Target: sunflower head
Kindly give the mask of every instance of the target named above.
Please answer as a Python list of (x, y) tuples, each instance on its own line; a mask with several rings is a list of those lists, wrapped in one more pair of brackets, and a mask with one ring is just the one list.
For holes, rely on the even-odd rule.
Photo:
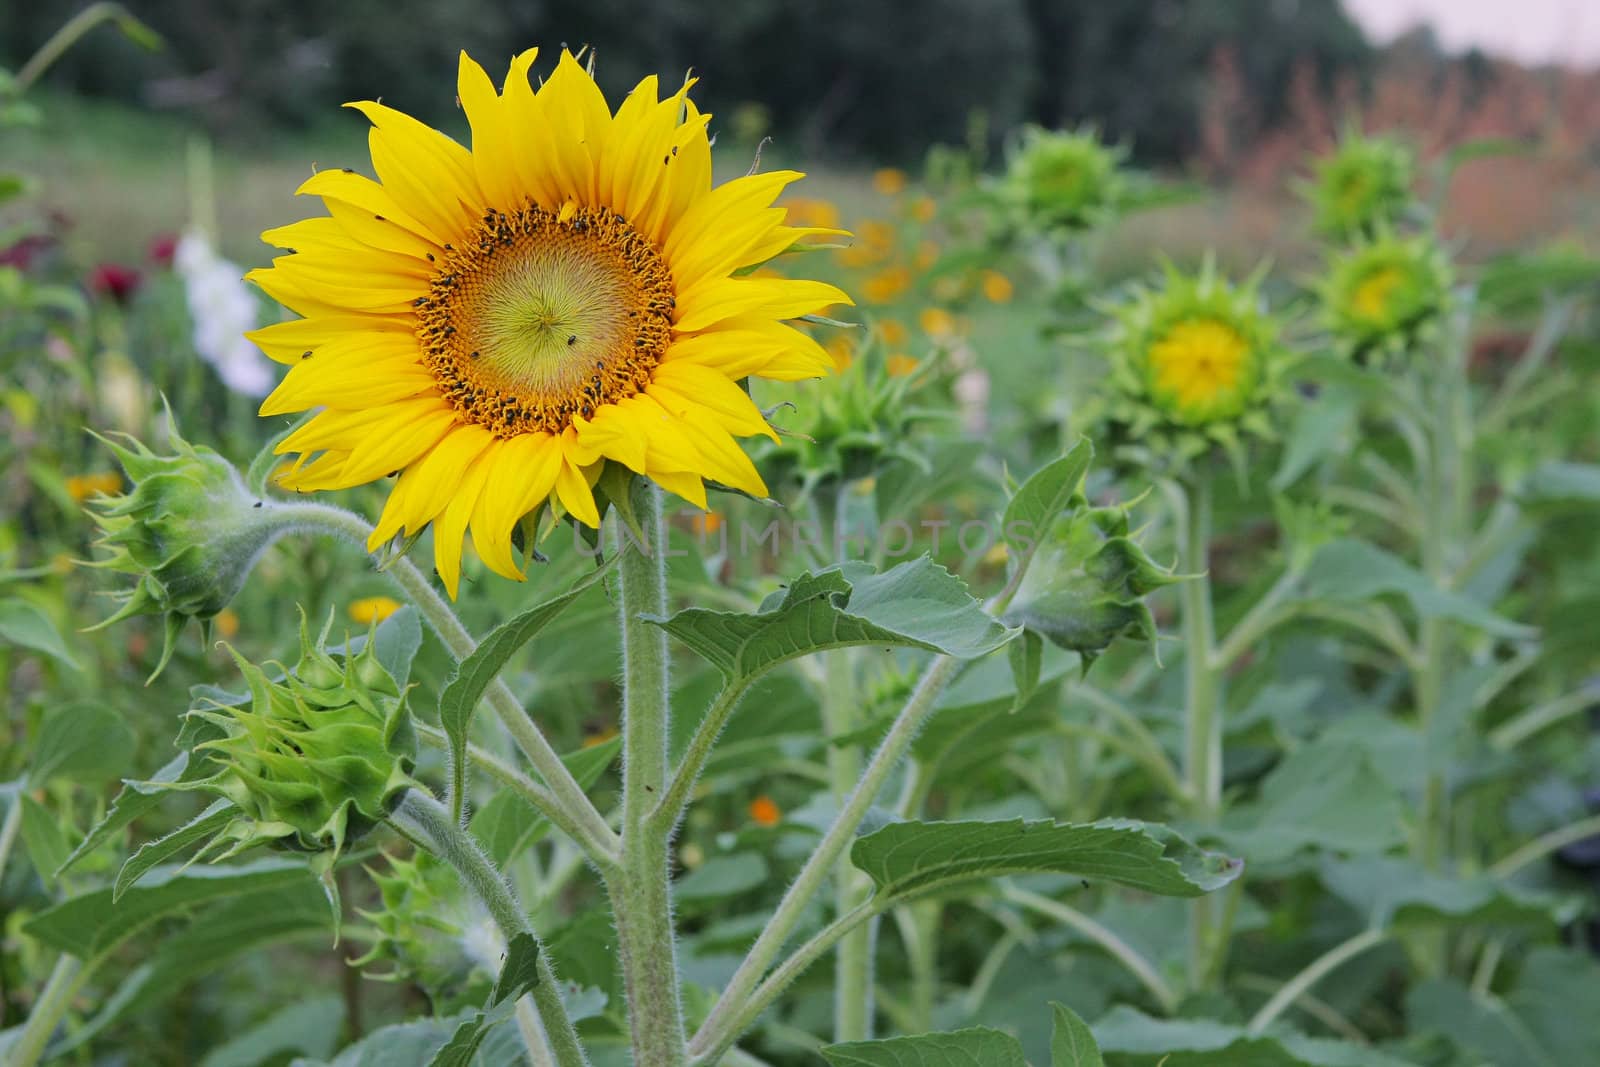
[(260, 843), (333, 857), (388, 816), (414, 781), (410, 774), (416, 755), (416, 739), (402, 690), (377, 658), (375, 642), (369, 638), (359, 652), (327, 650), (327, 629), (313, 642), (302, 618), (300, 659), (276, 681), (230, 648), (249, 686), (249, 702), (233, 706), (206, 700), (188, 713), (210, 736), (194, 747), (210, 756), (219, 769), (212, 776), (176, 787), (206, 792), (233, 803), (237, 813), (202, 849), (200, 854), (232, 855)]
[(488, 915), (474, 911), (452, 869), (429, 853), (420, 851), (407, 860), (385, 854), (385, 869), (367, 868), (379, 892), (382, 907), (357, 912), (371, 924), (376, 934), (367, 953), (350, 962), (372, 978), (385, 981), (417, 983), (428, 995), (437, 1011), (452, 1011), (482, 1002), (493, 980), (498, 958), (482, 959), (485, 954), (474, 950), (495, 940)]
[(1413, 206), (1414, 158), (1409, 148), (1392, 139), (1365, 137), (1355, 130), (1346, 134), (1334, 153), (1315, 161), (1313, 179), (1301, 188), (1313, 211), (1313, 225), (1318, 234), (1331, 239), (1345, 239), (1395, 223)]
[(278, 446), (298, 456), (280, 482), (299, 491), (343, 488), (398, 475), (369, 546), (413, 539), (431, 524), (436, 569), (454, 596), (466, 535), (490, 570), (520, 579), (512, 531), (546, 506), (593, 527), (601, 520), (592, 489), (606, 463), (618, 464), (705, 508), (707, 481), (765, 496), (765, 485), (737, 438), (773, 433), (739, 383), (750, 376), (789, 381), (825, 375), (833, 362), (815, 340), (786, 323), (850, 299), (832, 285), (750, 272), (824, 227), (790, 227), (774, 201), (799, 173), (752, 174), (713, 187), (707, 116), (688, 98), (692, 80), (663, 96), (656, 77), (645, 78), (613, 111), (586, 67), (566, 51), (536, 91), (529, 75), (536, 52), (517, 55), (498, 89), (479, 65), (462, 55), (456, 94), (471, 126), (471, 149), (401, 113), (373, 102), (352, 105), (368, 118), (374, 180), (350, 170), (319, 171), (298, 192), (321, 198), (328, 214), (264, 233), (266, 242), (292, 251), (248, 277), (303, 318), (254, 332), (250, 338), (291, 370), (262, 406), (262, 415), (321, 409)]
[(1185, 274), (1168, 265), (1154, 285), (1138, 285), (1123, 302), (1107, 307), (1111, 328), (1107, 338), (1111, 365), (1112, 393), (1102, 398), (1102, 417), (1136, 448), (1180, 463), (1218, 444), (1233, 449), (1244, 434), (1269, 435), (1268, 410), (1277, 393), (1282, 360), (1277, 323), (1267, 311), (1259, 291), (1261, 272), (1236, 285), (1219, 276), (1209, 258), (1197, 274)]
[(108, 496), (104, 488), (88, 505), (100, 529), (97, 545), (109, 554), (90, 565), (131, 575), (136, 584), (118, 595), (120, 608), (96, 628), (139, 614), (160, 614), (165, 620), (165, 645), (155, 673), (159, 674), (170, 658), (177, 636), (191, 618), (205, 626), (237, 595), (262, 551), (282, 530), (265, 516), (235, 467), (212, 449), (188, 443), (173, 426), (168, 431), (173, 454), (160, 456), (132, 437), (124, 444), (105, 442), (121, 462), (131, 487), (124, 492)]
[(1126, 191), (1122, 169), (1127, 153), (1125, 147), (1105, 145), (1095, 130), (1049, 131), (1030, 126), (1010, 158), (1001, 189), (1002, 197), (1021, 226), (1041, 232), (1077, 232), (1094, 228), (1116, 212)]
[(1324, 323), (1346, 352), (1363, 359), (1404, 352), (1426, 337), (1437, 325), (1449, 299), (1452, 276), (1449, 260), (1439, 242), (1428, 233), (1402, 239), (1385, 231), (1359, 241), (1332, 256), (1318, 286)]

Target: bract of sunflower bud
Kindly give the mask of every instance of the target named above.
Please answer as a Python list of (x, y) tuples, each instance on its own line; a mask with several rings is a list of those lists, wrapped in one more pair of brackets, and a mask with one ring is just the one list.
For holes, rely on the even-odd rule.
[(925, 467), (926, 461), (911, 442), (919, 423), (953, 417), (950, 412), (916, 404), (915, 395), (939, 373), (936, 359), (924, 359), (917, 370), (907, 375), (889, 375), (871, 349), (838, 374), (815, 383), (790, 411), (773, 412), (773, 421), (782, 431), (779, 443), (765, 447), (758, 460), (774, 486), (787, 484), (805, 491), (877, 475), (891, 462), (904, 461)]
[(257, 844), (322, 855), (327, 868), (344, 849), (390, 815), (408, 788), (418, 784), (412, 777), (417, 744), (404, 693), (378, 659), (371, 639), (356, 653), (327, 650), (326, 630), (313, 642), (302, 621), (300, 660), (277, 680), (230, 649), (249, 687), (249, 702), (231, 706), (207, 699), (187, 713), (211, 728), (212, 736), (194, 746), (195, 755), (207, 755), (219, 769), (207, 777), (166, 787), (208, 793), (232, 802), (237, 813), (198, 853), (225, 859)]
[(1124, 170), (1127, 148), (1105, 144), (1096, 131), (1089, 129), (1074, 131), (1051, 131), (1029, 126), (1008, 161), (1007, 169), (997, 192), (1008, 213), (1010, 223), (1035, 232), (1077, 233), (1095, 228), (1116, 215), (1127, 191)]
[(1239, 464), (1247, 437), (1271, 438), (1275, 432), (1273, 408), (1287, 393), (1282, 380), (1287, 356), (1278, 339), (1279, 327), (1260, 294), (1261, 271), (1236, 284), (1219, 275), (1209, 257), (1196, 274), (1185, 274), (1168, 263), (1154, 283), (1136, 285), (1123, 301), (1101, 305), (1109, 326), (1100, 339), (1110, 363), (1109, 386), (1087, 404), (1089, 419), (1102, 424), (1103, 436), (1114, 443), (1120, 452), (1156, 470), (1178, 472), (1194, 459), (1220, 446)]
[(427, 993), (437, 1013), (449, 1013), (483, 1002), (493, 983), (503, 945), (489, 915), (466, 896), (456, 875), (446, 864), (423, 851), (406, 860), (386, 855), (387, 869), (367, 868), (379, 892), (381, 908), (356, 910), (377, 932), (369, 950), (349, 964), (363, 969), (368, 977), (383, 981), (414, 982)]
[(1388, 138), (1362, 136), (1358, 131), (1349, 131), (1333, 153), (1313, 162), (1313, 179), (1299, 188), (1312, 209), (1314, 230), (1323, 237), (1341, 240), (1363, 235), (1397, 223), (1415, 207), (1413, 191), (1415, 168), (1413, 153), (1403, 144)]
[(96, 544), (110, 554), (88, 565), (131, 575), (136, 581), (131, 589), (117, 594), (119, 609), (92, 630), (140, 614), (162, 615), (165, 623), (164, 649), (152, 677), (160, 673), (170, 658), (176, 638), (190, 619), (200, 621), (202, 630), (239, 592), (261, 553), (282, 530), (258, 504), (235, 467), (215, 451), (186, 442), (173, 427), (169, 434), (174, 453), (160, 456), (132, 437), (127, 445), (106, 441), (124, 468), (131, 486), (126, 493), (99, 496), (88, 503), (101, 532)]
[(1066, 511), (1045, 530), (1032, 561), (1005, 616), (1008, 624), (1027, 626), (1059, 647), (1079, 653), (1084, 671), (1119, 637), (1155, 641), (1157, 628), (1144, 598), (1158, 589), (1186, 579), (1152, 560), (1130, 529), (1129, 515), (1134, 503), (1092, 507), (1079, 489)]
[(1428, 340), (1437, 328), (1448, 305), (1453, 278), (1449, 259), (1436, 238), (1426, 232), (1402, 239), (1384, 230), (1332, 255), (1317, 286), (1324, 325), (1344, 352), (1361, 361), (1378, 361), (1401, 354)]

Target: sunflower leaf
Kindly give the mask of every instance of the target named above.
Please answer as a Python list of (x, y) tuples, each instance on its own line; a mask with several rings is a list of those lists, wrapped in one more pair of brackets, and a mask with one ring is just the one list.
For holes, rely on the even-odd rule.
[(465, 795), (467, 742), (472, 714), (484, 694), (513, 655), (587, 590), (601, 581), (615, 561), (612, 557), (557, 596), (522, 613), (498, 627), (459, 663), (456, 671), (441, 693), (439, 703), (440, 719), (450, 744), (450, 795), (454, 812), (459, 816)]

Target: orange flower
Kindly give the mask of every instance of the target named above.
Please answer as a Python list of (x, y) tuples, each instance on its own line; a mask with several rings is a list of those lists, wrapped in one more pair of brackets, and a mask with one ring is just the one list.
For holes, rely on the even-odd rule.
[(866, 301), (877, 304), (884, 304), (892, 302), (909, 290), (912, 284), (911, 270), (901, 265), (888, 268), (876, 274), (863, 283), (861, 289)]
[(593, 748), (606, 743), (618, 736), (619, 731), (614, 727), (608, 727), (597, 732), (586, 735), (581, 742), (581, 747), (586, 749)]
[(905, 191), (908, 184), (908, 178), (904, 171), (894, 168), (882, 168), (873, 173), (872, 182), (874, 190), (883, 196), (895, 196)]
[(854, 361), (854, 342), (848, 337), (842, 334), (837, 334), (824, 345), (828, 353), (833, 359), (837, 371), (842, 372), (848, 368)]
[(886, 372), (892, 377), (905, 377), (914, 373), (920, 365), (919, 360), (905, 353), (895, 353), (888, 356), (885, 366)]
[(890, 318), (879, 320), (877, 324), (878, 334), (884, 344), (890, 347), (899, 347), (905, 345), (909, 340), (909, 331), (905, 324), (899, 320)]
[(816, 198), (799, 197), (792, 200), (784, 205), (787, 209), (786, 225), (805, 227), (839, 228), (840, 214), (836, 205), (829, 201)]
[(231, 608), (225, 608), (214, 617), (214, 623), (217, 634), (224, 640), (232, 640), (240, 630), (240, 622), (238, 614)]
[(782, 818), (782, 812), (776, 802), (766, 795), (762, 794), (753, 799), (748, 806), (748, 815), (753, 822), (760, 826), (769, 828), (778, 825)]
[(913, 199), (910, 203), (910, 213), (915, 220), (921, 223), (931, 222), (937, 214), (937, 205), (933, 198), (926, 195), (921, 195)]
[(715, 511), (708, 511), (703, 513), (692, 516), (690, 522), (691, 529), (697, 536), (704, 537), (716, 533), (724, 524), (724, 520), (721, 514)]
[(981, 289), (986, 299), (995, 304), (1004, 304), (1010, 302), (1014, 295), (1014, 285), (1006, 275), (994, 270), (983, 270), (981, 278)]
[(66, 480), (66, 489), (74, 501), (80, 503), (99, 495), (108, 495), (116, 493), (122, 486), (122, 476), (114, 472), (100, 472), (70, 476)]
[(937, 262), (940, 250), (938, 244), (932, 241), (923, 241), (918, 246), (914, 260), (914, 266), (919, 270), (926, 270), (931, 267)]
[(923, 331), (931, 337), (943, 337), (955, 334), (957, 330), (957, 324), (953, 315), (945, 309), (937, 307), (927, 307), (919, 314), (919, 323)]

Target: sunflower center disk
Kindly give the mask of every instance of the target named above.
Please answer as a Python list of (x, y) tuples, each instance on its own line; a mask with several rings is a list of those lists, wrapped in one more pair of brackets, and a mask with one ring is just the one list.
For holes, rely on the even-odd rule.
[(1220, 321), (1203, 319), (1181, 322), (1174, 325), (1162, 340), (1151, 346), (1149, 355), (1157, 387), (1176, 396), (1178, 403), (1185, 407), (1207, 403), (1237, 385), (1248, 349), (1247, 343), (1233, 328)]
[(670, 341), (674, 294), (670, 275), (658, 250), (619, 216), (603, 208), (583, 208), (563, 219), (556, 213), (531, 205), (515, 212), (488, 212), (464, 246), (449, 246), (427, 296), (419, 300), (417, 333), (428, 365), (446, 399), (467, 419), (504, 438), (537, 431), (560, 433), (579, 415), (589, 419), (598, 408), (636, 394), (648, 384)]

